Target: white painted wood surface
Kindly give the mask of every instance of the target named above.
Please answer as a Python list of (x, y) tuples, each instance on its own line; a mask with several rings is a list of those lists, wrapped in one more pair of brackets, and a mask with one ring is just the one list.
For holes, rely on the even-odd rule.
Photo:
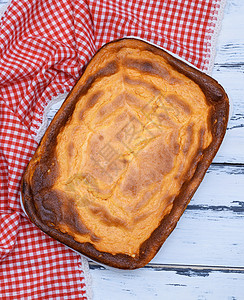
[(243, 294), (244, 276), (241, 270), (232, 270), (231, 274), (228, 269), (213, 269), (194, 267), (195, 268), (166, 266), (150, 268), (144, 268), (139, 270), (116, 272), (92, 266), (91, 274), (93, 278), (94, 294), (94, 299), (105, 300), (135, 300), (133, 299), (144, 300), (158, 299), (167, 300), (238, 300), (244, 299)]
[(244, 4), (243, 0), (227, 0), (224, 18), (222, 24), (222, 29), (218, 40), (217, 53), (215, 60), (215, 63), (212, 76), (220, 82), (224, 87), (233, 103), (233, 112), (232, 117), (229, 122), (227, 133), (223, 144), (214, 161), (217, 162), (244, 163), (244, 103), (243, 99), (244, 95), (244, 16)]

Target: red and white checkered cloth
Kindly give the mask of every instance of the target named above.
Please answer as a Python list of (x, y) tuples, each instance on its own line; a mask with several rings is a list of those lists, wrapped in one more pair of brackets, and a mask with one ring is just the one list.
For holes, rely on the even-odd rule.
[(81, 74), (84, 67), (96, 51), (106, 42), (126, 36), (136, 36), (147, 40), (165, 48), (187, 60), (202, 70), (208, 71), (212, 54), (217, 26), (222, 13), (223, 0), (117, 0), (13, 0), (1, 21), (0, 38), (0, 206), (0, 299), (88, 299), (82, 263), (78, 255), (44, 234), (24, 217), (19, 201), (20, 181), (25, 168), (38, 145), (34, 138), (41, 124), (44, 108), (52, 97), (71, 89)]

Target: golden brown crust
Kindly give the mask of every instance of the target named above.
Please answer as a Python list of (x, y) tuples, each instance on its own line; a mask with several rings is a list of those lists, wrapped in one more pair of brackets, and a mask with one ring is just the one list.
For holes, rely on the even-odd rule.
[[(222, 141), (226, 130), (229, 109), (228, 98), (222, 87), (212, 78), (180, 61), (161, 49), (136, 39), (123, 39), (109, 43), (101, 48), (91, 61), (82, 77), (75, 86), (48, 128), (37, 150), (27, 168), (22, 181), (22, 196), (25, 209), (31, 220), (41, 229), (52, 237), (96, 261), (118, 268), (132, 269), (144, 266), (151, 260), (174, 228), (204, 176)], [(91, 133), (93, 127), (109, 119), (109, 113), (119, 111), (111, 125), (121, 124), (128, 124), (123, 119), (132, 113), (130, 120), (136, 128), (144, 117), (140, 114), (146, 95), (123, 91), (106, 103), (101, 100), (107, 92), (100, 87), (96, 90), (99, 80), (110, 79), (108, 86), (123, 67), (123, 84), (143, 89), (155, 97), (161, 92), (160, 82), (166, 82), (168, 86), (183, 90), (181, 94), (169, 88), (165, 94), (164, 101), (172, 111), (165, 113), (162, 109), (156, 119), (161, 122), (159, 128), (173, 128), (169, 135), (166, 129), (163, 133), (166, 145), (161, 140), (159, 134), (157, 143), (151, 139), (146, 149), (142, 143), (142, 149), (135, 159), (128, 160), (128, 153), (123, 152), (123, 160), (120, 156), (121, 170), (127, 170), (118, 177), (120, 189), (112, 196), (123, 200), (124, 194), (133, 204), (126, 211), (130, 218), (117, 211), (112, 211), (114, 200), (109, 204), (91, 203), (89, 199), (82, 200), (86, 207), (78, 207), (74, 196), (74, 174), (76, 180), (86, 182), (86, 187), (100, 197), (112, 187), (114, 178), (110, 182), (101, 171), (94, 171), (95, 166), (88, 167), (89, 161), (85, 163), (83, 173), (71, 173), (78, 161), (69, 167), (63, 157), (68, 157), (72, 160), (78, 147), (82, 146), (87, 141), (87, 147), (96, 157), (100, 139), (105, 139), (107, 133), (103, 130), (103, 136), (87, 140), (87, 135)], [(154, 198), (156, 205), (160, 205), (162, 212), (155, 212), (155, 225), (145, 213), (139, 213), (147, 201), (147, 196), (151, 199), (153, 193), (159, 195)], [(122, 245), (119, 252), (119, 246), (104, 238), (107, 229), (112, 239), (112, 232), (117, 228), (114, 239), (124, 237), (125, 244), (129, 244), (140, 232), (140, 223), (143, 228), (147, 225), (143, 236), (127, 247)], [(193, 99), (194, 105), (184, 98), (184, 87), (187, 82), (189, 91), (194, 91), (199, 100)], [(170, 180), (175, 183), (175, 195), (162, 188), (163, 178)], [(90, 128), (82, 127), (80, 140), (85, 142), (81, 145), (77, 141), (74, 129), (76, 124), (85, 124)], [(182, 167), (176, 159), (177, 155), (185, 158), (189, 165)], [(163, 177), (158, 185), (154, 185), (153, 174)], [(114, 130), (119, 140), (124, 139), (119, 127)], [(181, 121), (186, 124), (179, 139), (179, 130)], [(203, 112), (198, 122), (203, 125), (195, 127), (201, 108)], [(158, 126), (150, 127), (154, 135), (158, 134)], [(69, 128), (73, 129), (74, 139), (69, 139)], [(124, 111), (125, 101), (131, 110)], [(66, 177), (66, 168), (70, 178), (63, 184)], [(95, 219), (93, 226), (86, 220)], [(137, 173), (135, 161), (141, 167)], [(140, 173), (140, 169), (147, 169), (148, 165), (148, 172)], [(133, 115), (135, 111), (141, 115), (137, 118)], [(133, 152), (139, 146), (133, 144)], [(195, 111), (198, 101), (201, 105)], [(93, 118), (88, 117), (91, 110)], [(182, 146), (178, 140), (183, 139)], [(194, 148), (194, 156), (190, 151)], [(152, 212), (149, 204), (147, 209)], [(176, 117), (176, 111), (181, 112)], [(95, 230), (98, 225), (101, 230)], [(144, 77), (138, 76), (140, 72)], [(79, 104), (83, 98), (84, 103)], [(99, 177), (104, 176), (104, 181)], [(78, 186), (83, 188), (83, 183)], [(150, 61), (150, 57), (156, 58)], [(142, 189), (144, 194), (140, 194)]]

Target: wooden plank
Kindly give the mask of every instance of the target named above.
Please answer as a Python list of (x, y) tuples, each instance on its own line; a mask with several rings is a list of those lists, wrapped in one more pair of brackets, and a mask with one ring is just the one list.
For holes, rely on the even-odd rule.
[(168, 238), (158, 253), (152, 261), (153, 263), (188, 264), (197, 264), (225, 266), (226, 265), (235, 266), (244, 265), (244, 246), (243, 229), (242, 225), (244, 221), (244, 213), (235, 213), (228, 211), (203, 210), (187, 209), (181, 219), (176, 228)]
[(242, 123), (241, 126), (237, 128), (234, 128), (230, 130), (228, 129), (225, 136), (224, 140), (216, 156), (213, 161), (213, 162), (224, 163), (244, 163), (244, 127)]
[(244, 103), (243, 99), (244, 77), (244, 36), (243, 32), (244, 24), (244, 4), (243, 0), (235, 0), (233, 1), (227, 1), (224, 17), (220, 34), (218, 39), (217, 50), (217, 54), (215, 59), (215, 63), (212, 75), (215, 78), (223, 85), (233, 103), (233, 114), (228, 126), (228, 129), (225, 140), (221, 148), (214, 161), (217, 162), (244, 162)]
[(242, 288), (244, 284), (244, 269), (231, 270), (226, 268), (220, 269), (212, 269), (207, 267), (177, 266), (162, 266), (146, 268), (130, 271), (126, 271), (106, 269), (91, 264), (90, 268), (93, 281), (93, 288), (94, 300), (111, 300), (138, 299), (142, 300), (155, 299), (162, 299), (173, 300), (177, 299), (184, 300), (212, 300), (220, 299), (227, 300), (244, 299), (244, 289)]
[(244, 103), (243, 98), (244, 76), (244, 63), (241, 67), (236, 65), (232, 66), (224, 65), (218, 65), (216, 64), (214, 69), (213, 76), (224, 86), (232, 104), (232, 116), (229, 121), (227, 130), (226, 135), (222, 144), (213, 162), (221, 162), (240, 163), (244, 163)]
[(237, 65), (241, 62), (244, 63), (244, 41), (243, 37), (244, 37), (243, 31), (244, 21), (243, 17), (244, 13), (244, 4), (243, 0), (228, 0), (226, 4), (224, 16), (223, 20), (221, 24), (221, 30), (218, 38), (218, 42), (216, 51), (217, 55), (216, 54), (215, 62), (219, 64), (226, 65), (224, 64), (231, 65)]
[(221, 208), (223, 205), (227, 210), (231, 210), (236, 213), (241, 204), (244, 199), (244, 165), (234, 165), (212, 164), (209, 168), (203, 180), (195, 194), (192, 199), (190, 205), (196, 205), (204, 207), (212, 207)]

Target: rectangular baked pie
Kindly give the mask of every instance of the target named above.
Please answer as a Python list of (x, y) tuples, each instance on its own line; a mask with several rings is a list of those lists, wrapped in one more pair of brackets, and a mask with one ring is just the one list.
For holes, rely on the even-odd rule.
[(25, 209), (30, 219), (47, 234), (77, 251), (98, 262), (122, 269), (132, 269), (142, 267), (152, 259), (174, 228), (204, 176), (221, 143), (226, 130), (229, 107), (228, 98), (222, 87), (213, 79), (169, 54), (162, 49), (140, 40), (128, 38), (109, 43), (102, 47), (91, 60), (83, 74), (52, 121), (25, 172), (22, 183), (22, 196)]

